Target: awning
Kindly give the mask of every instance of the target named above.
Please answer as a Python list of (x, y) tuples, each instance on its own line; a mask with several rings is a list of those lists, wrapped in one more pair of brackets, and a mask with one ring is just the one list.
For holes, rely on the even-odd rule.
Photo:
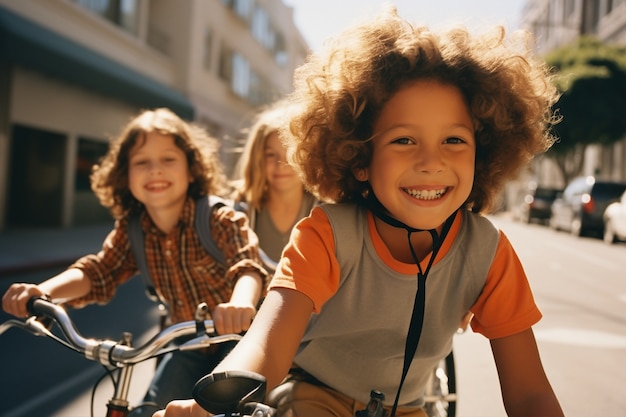
[(12, 62), (82, 86), (88, 89), (129, 102), (144, 108), (167, 107), (185, 119), (193, 120), (194, 110), (192, 103), (181, 93), (98, 53), (57, 34), (0, 6), (0, 60)]

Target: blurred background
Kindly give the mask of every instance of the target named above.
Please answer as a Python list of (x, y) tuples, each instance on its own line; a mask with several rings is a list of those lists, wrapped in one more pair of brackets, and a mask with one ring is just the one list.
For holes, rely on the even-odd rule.
[[(230, 173), (241, 151), (243, 132), (258, 107), (278, 99), (291, 90), (292, 71), (303, 62), (309, 50), (319, 48), (326, 37), (337, 34), (343, 27), (378, 11), (382, 1), (224, 0), (0, 0), (0, 215), (0, 232), (17, 228), (67, 228), (109, 221), (109, 213), (99, 205), (89, 186), (90, 168), (107, 149), (107, 142), (140, 109), (164, 106), (203, 126), (221, 141), (222, 160)], [(502, 209), (517, 211), (528, 193), (538, 186), (563, 189), (575, 176), (589, 176), (615, 181), (626, 181), (626, 95), (625, 90), (626, 0), (571, 0), (459, 1), (435, 2), (403, 0), (395, 2), (402, 17), (434, 27), (459, 22), (470, 26), (497, 23), (512, 29), (525, 28), (535, 33), (537, 54), (560, 72), (559, 87), (565, 94), (557, 106), (565, 117), (555, 132), (561, 139), (548, 153), (535, 159), (517, 182), (503, 194)]]

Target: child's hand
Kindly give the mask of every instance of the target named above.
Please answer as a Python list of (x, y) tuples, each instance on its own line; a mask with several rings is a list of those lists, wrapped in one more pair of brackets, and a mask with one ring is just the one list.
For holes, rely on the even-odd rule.
[(238, 334), (249, 329), (252, 320), (256, 313), (256, 309), (254, 305), (250, 304), (241, 304), (232, 302), (219, 304), (215, 307), (212, 313), (212, 317), (216, 330), (218, 334)]
[(38, 286), (34, 284), (22, 283), (15, 283), (8, 288), (2, 299), (2, 306), (4, 311), (17, 317), (27, 317), (30, 315), (27, 310), (27, 303), (31, 298), (44, 296), (44, 294)]
[(194, 400), (176, 400), (169, 403), (164, 410), (157, 411), (152, 417), (207, 417), (211, 416), (211, 414), (202, 409)]

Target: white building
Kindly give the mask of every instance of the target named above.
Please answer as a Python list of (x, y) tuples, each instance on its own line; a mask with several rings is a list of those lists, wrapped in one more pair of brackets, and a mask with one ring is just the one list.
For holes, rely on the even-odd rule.
[(277, 0), (0, 0), (0, 182), (0, 229), (30, 227), (65, 227), (91, 223), (110, 219), (108, 212), (99, 205), (88, 184), (89, 167), (107, 150), (107, 142), (133, 116), (144, 108), (169, 107), (183, 117), (205, 126), (212, 135), (222, 140), (222, 159), (228, 168), (234, 164), (241, 132), (258, 106), (275, 100), (291, 90), (293, 70), (305, 60), (308, 46), (294, 24), (292, 9)]

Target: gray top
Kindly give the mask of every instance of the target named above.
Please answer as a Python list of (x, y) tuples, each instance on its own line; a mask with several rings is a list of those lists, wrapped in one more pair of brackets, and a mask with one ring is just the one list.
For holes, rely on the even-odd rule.
[[(291, 227), (287, 232), (282, 232), (277, 229), (272, 220), (268, 210), (265, 207), (259, 210), (256, 210), (254, 214), (251, 218), (252, 227), (259, 238), (259, 245), (268, 256), (273, 260), (277, 262), (280, 258), (283, 250), (289, 239), (291, 232)], [(302, 203), (295, 221), (292, 227), (301, 219), (309, 215), (310, 211), (318, 202), (312, 194), (305, 193), (303, 197)]]
[[(378, 389), (386, 395), (386, 406), (393, 403), (402, 373), (405, 343), (416, 292), (417, 280), (416, 275), (407, 275), (394, 271), (379, 258), (371, 240), (366, 210), (355, 205), (336, 204), (321, 206), (326, 213), (333, 229), (337, 256), (341, 272), (338, 291), (323, 305), (320, 313), (312, 316), (295, 359), (295, 363), (327, 385), (363, 403), (367, 403), (371, 389)], [(463, 219), (459, 232), (445, 257), (432, 266), (426, 281), (426, 307), (422, 335), (401, 394), (399, 406), (423, 406), (423, 392), (429, 375), (437, 362), (450, 352), (454, 335), (463, 316), (476, 301), (483, 288), (498, 245), (499, 233), (489, 219), (462, 210)]]

